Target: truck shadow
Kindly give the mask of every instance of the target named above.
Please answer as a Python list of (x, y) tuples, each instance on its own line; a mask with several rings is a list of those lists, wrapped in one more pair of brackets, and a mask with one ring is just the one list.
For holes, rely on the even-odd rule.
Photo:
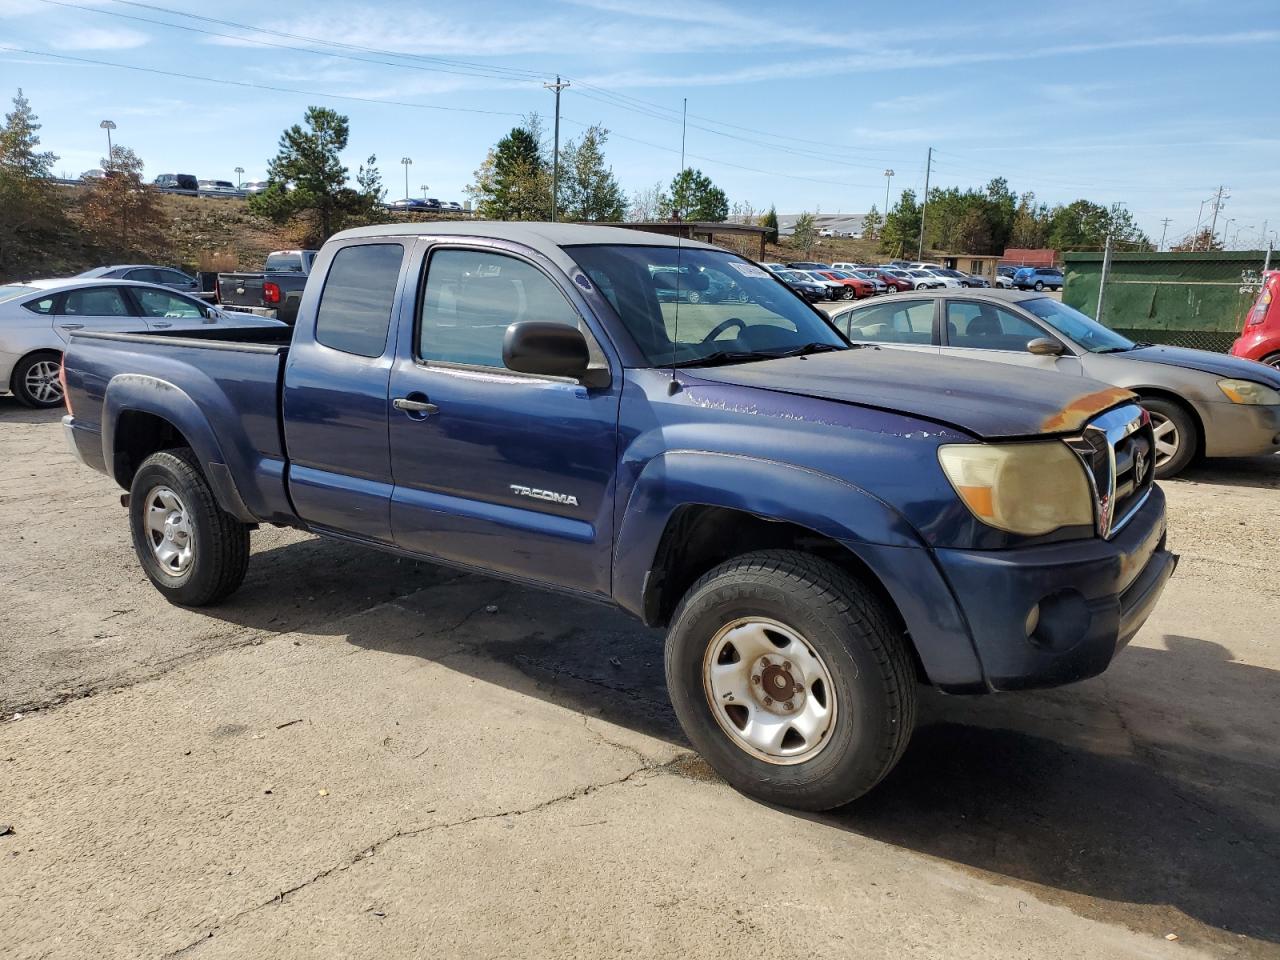
[(8, 423), (33, 424), (59, 421), (66, 410), (61, 406), (45, 409), (32, 409), (21, 404), (13, 397), (0, 397), (0, 425)]
[(1197, 483), (1270, 489), (1280, 489), (1280, 453), (1267, 456), (1205, 460), (1188, 467), (1173, 480), (1164, 483), (1176, 483), (1186, 481)]
[[(1239, 948), (1239, 934), (1280, 944), (1280, 911), (1275, 910), (1274, 892), (1280, 884), (1280, 812), (1275, 804), (1280, 776), (1280, 673), (1234, 661), (1228, 650), (1199, 638), (1168, 635), (1163, 648), (1129, 647), (1104, 677), (1055, 691), (977, 698), (944, 697), (922, 689), (922, 716), (915, 736), (899, 767), (873, 792), (841, 811), (807, 818), (831, 828), (833, 844), (846, 831), (944, 860), (1080, 913), (1158, 935), (1204, 923), (1201, 934)], [(684, 746), (684, 741), (666, 698), (660, 631), (646, 629), (617, 610), (474, 575), (453, 573), (332, 543), (316, 544), (307, 566), (347, 558), (347, 590), (380, 578), (379, 564), (399, 564), (398, 587), (412, 589), (416, 575), (423, 589), (388, 600), (390, 606), (307, 627), (371, 651), (436, 661), (451, 670)], [(273, 577), (271, 603), (219, 607), (218, 616), (262, 629), (285, 633), (292, 618), (267, 620), (267, 611), (302, 601), (310, 588)], [(713, 776), (699, 760), (682, 766), (691, 776)]]

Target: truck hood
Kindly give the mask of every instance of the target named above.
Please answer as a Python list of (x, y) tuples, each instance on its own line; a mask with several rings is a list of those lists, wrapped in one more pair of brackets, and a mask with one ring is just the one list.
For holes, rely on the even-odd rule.
[(773, 360), (688, 370), (702, 380), (850, 403), (898, 412), (953, 426), (984, 439), (1024, 437), (1076, 431), (1098, 413), (1136, 397), (1128, 391), (1087, 379), (980, 360), (958, 359), (907, 351), (871, 347)]
[(1207, 351), (1162, 345), (1138, 347), (1115, 356), (1190, 369), (1220, 377), (1246, 379), (1280, 389), (1280, 374), (1266, 365), (1258, 362)]

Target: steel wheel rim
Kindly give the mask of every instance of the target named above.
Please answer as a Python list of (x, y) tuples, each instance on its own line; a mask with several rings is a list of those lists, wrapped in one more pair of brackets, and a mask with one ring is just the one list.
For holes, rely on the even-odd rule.
[(43, 360), (33, 364), (28, 368), (24, 377), (24, 385), (29, 395), (41, 403), (55, 403), (62, 399), (62, 388), (59, 379), (60, 365), (57, 361)]
[(167, 576), (176, 578), (185, 574), (190, 568), (194, 559), (194, 536), (185, 504), (169, 486), (159, 485), (149, 491), (143, 503), (144, 519), (148, 543), (162, 573)]
[(1280, 369), (1280, 355), (1276, 355), (1265, 361), (1271, 366)]
[(1177, 454), (1180, 447), (1180, 436), (1174, 421), (1154, 411), (1148, 411), (1150, 416), (1155, 440), (1156, 452), (1155, 466), (1160, 467)]
[(835, 689), (829, 670), (814, 647), (792, 629), (773, 619), (762, 617), (739, 618), (723, 626), (708, 643), (702, 666), (704, 692), (713, 716), (728, 738), (738, 747), (755, 758), (775, 765), (792, 765), (810, 760), (829, 745), (838, 713)]

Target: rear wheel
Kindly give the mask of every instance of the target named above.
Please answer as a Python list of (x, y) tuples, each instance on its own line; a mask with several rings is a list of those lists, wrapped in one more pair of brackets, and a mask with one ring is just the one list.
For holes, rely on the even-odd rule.
[(730, 560), (706, 574), (687, 592), (675, 614), (666, 643), (666, 675), (672, 703), (686, 735), (710, 765), (735, 788), (766, 801), (809, 810), (829, 809), (853, 800), (875, 786), (899, 760), (913, 730), (916, 705), (914, 672), (900, 632), (880, 600), (863, 584), (834, 565), (803, 553), (765, 550)]
[(60, 380), (61, 361), (59, 355), (53, 352), (40, 352), (24, 357), (14, 368), (11, 385), (14, 395), (25, 406), (36, 408), (53, 408), (63, 403), (63, 392)]
[(1141, 402), (1150, 414), (1156, 447), (1155, 476), (1159, 479), (1167, 479), (1177, 474), (1189, 464), (1198, 449), (1198, 431), (1191, 415), (1179, 403), (1159, 398), (1144, 398)]
[(1280, 352), (1277, 352), (1266, 357), (1261, 361), (1264, 363), (1277, 368), (1280, 369)]
[(1037, 292), (1042, 292), (1045, 287), (1044, 282), (1037, 280), (1034, 284), (1034, 290)]
[(240, 587), (247, 569), (249, 553), (249, 528), (221, 509), (191, 449), (177, 448), (152, 454), (140, 466), (132, 482), (130, 498), (130, 523), (135, 551), (146, 574), (158, 590), (172, 603), (195, 608), (220, 601)]

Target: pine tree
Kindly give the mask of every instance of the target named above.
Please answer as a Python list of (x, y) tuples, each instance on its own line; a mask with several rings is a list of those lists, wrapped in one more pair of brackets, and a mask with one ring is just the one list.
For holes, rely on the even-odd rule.
[(73, 229), (66, 217), (66, 202), (49, 178), (56, 157), (52, 152), (40, 152), (39, 121), (20, 88), (13, 100), (14, 110), (6, 115), (4, 125), (0, 129), (0, 280), (16, 276), (34, 268), (48, 268), (44, 251), (55, 241), (71, 233)]
[(686, 168), (673, 178), (662, 216), (684, 221), (707, 222), (724, 222), (728, 216), (729, 206), (727, 195), (699, 170)]
[(769, 231), (766, 235), (767, 242), (776, 244), (778, 241), (778, 219), (775, 206), (771, 205), (767, 213), (761, 216), (758, 225), (764, 227)]
[(551, 173), (540, 142), (540, 123), (534, 114), (521, 126), (515, 127), (489, 151), (483, 164), (475, 173), (475, 182), (465, 190), (472, 197), (481, 218), (504, 220), (545, 220), (550, 218), (551, 196)]

